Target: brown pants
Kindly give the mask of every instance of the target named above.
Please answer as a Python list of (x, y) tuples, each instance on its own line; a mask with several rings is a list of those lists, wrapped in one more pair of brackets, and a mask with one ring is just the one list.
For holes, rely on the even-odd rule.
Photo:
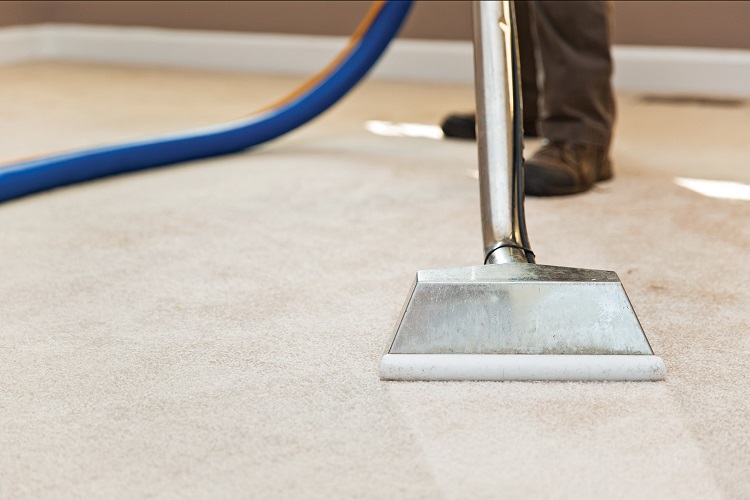
[(610, 51), (610, 37), (611, 7), (608, 2), (600, 1), (515, 1), (518, 30), (522, 84), (524, 122), (527, 126), (538, 123), (541, 136), (552, 141), (558, 140), (609, 147), (615, 115), (615, 103), (611, 84), (612, 62)]

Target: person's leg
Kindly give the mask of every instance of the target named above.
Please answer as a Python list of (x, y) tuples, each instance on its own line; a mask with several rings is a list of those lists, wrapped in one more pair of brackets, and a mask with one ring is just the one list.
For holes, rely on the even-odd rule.
[(532, 1), (527, 4), (533, 11), (539, 63), (543, 76), (543, 106), (540, 118), (543, 137), (553, 141), (560, 140), (590, 144), (603, 147), (609, 147), (615, 113), (615, 103), (611, 85), (612, 61), (610, 50), (610, 4), (602, 1)]
[[(523, 124), (525, 137), (537, 137), (539, 112), (538, 107), (539, 93), (537, 89), (537, 77), (534, 42), (532, 36), (532, 21), (528, 1), (514, 1), (520, 58), (522, 89)], [(446, 137), (468, 139), (476, 139), (475, 113), (452, 113), (442, 122), (441, 127)]]
[(529, 6), (532, 19), (532, 35), (536, 43), (537, 70), (541, 72), (541, 86), (540, 132), (546, 143), (541, 150), (527, 161), (525, 178), (527, 193), (535, 195), (571, 194), (587, 190), (597, 181), (612, 177), (608, 155), (615, 115), (615, 102), (611, 84), (612, 62), (610, 51), (610, 4), (602, 1), (530, 1)]

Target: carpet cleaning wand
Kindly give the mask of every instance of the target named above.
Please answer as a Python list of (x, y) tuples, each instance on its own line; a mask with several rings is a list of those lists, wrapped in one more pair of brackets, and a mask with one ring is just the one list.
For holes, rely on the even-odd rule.
[(521, 105), (515, 29), (511, 2), (475, 1), (473, 7), (480, 193), (485, 265), (462, 268), (419, 271), (379, 369), (383, 380), (662, 380), (666, 371), (662, 359), (654, 355), (622, 285), (615, 272), (536, 265), (526, 235), (523, 208)]

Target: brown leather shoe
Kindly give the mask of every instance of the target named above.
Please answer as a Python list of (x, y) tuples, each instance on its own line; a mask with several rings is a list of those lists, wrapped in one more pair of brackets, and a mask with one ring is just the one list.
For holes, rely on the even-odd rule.
[(612, 169), (606, 148), (560, 141), (545, 141), (540, 150), (525, 162), (524, 169), (525, 194), (533, 196), (555, 196), (575, 194), (587, 191), (597, 182), (607, 180), (612, 177)]
[[(457, 113), (449, 115), (445, 118), (441, 125), (444, 135), (449, 138), (476, 140), (476, 118), (474, 113)], [(524, 120), (523, 127), (525, 137), (534, 138), (538, 136), (535, 120)]]

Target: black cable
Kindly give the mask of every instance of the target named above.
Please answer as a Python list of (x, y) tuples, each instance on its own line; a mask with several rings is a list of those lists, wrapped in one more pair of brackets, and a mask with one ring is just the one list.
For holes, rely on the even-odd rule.
[(518, 214), (518, 223), (521, 242), (520, 248), (524, 250), (528, 263), (535, 263), (535, 256), (530, 246), (525, 219), (524, 200), (524, 170), (523, 147), (522, 104), (518, 42), (514, 2), (510, 1), (511, 50), (513, 101), (513, 163), (516, 193), (516, 199)]
[(525, 252), (527, 256), (527, 261), (530, 253), (533, 259), (534, 255), (533, 251), (529, 248), (518, 244), (512, 243), (505, 243), (499, 245), (491, 250), (487, 255), (484, 262), (485, 266), (489, 261), (494, 252), (502, 248), (515, 248), (521, 250)]

